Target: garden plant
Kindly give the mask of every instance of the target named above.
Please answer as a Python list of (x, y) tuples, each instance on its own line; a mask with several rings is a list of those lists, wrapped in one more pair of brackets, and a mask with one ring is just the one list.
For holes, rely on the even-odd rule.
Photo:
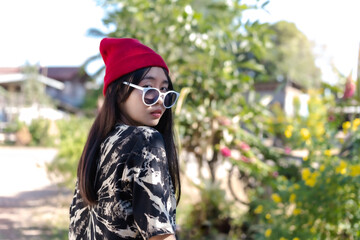
[[(291, 67), (286, 64), (275, 65), (284, 52), (284, 48), (277, 51), (275, 39), (283, 41), (285, 36), (300, 36), (301, 42), (305, 41), (303, 35), (294, 33), (294, 27), (283, 23), (272, 27), (266, 23), (245, 21), (241, 15), (246, 11), (266, 6), (267, 1), (256, 1), (256, 5), (243, 4), (239, 1), (222, 1), (192, 0), (175, 1), (165, 0), (156, 1), (134, 0), (103, 0), (102, 4), (107, 13), (103, 23), (111, 29), (107, 34), (95, 29), (89, 30), (92, 35), (114, 37), (133, 37), (158, 50), (172, 68), (170, 73), (176, 89), (181, 89), (179, 101), (175, 109), (177, 137), (180, 148), (182, 166), (188, 165), (190, 156), (197, 162), (200, 182), (193, 181), (189, 184), (197, 189), (199, 200), (188, 205), (178, 207), (179, 239), (275, 239), (288, 240), (321, 239), (359, 239), (359, 185), (360, 163), (359, 154), (360, 120), (354, 115), (349, 116), (338, 110), (338, 97), (328, 84), (327, 89), (303, 90), (311, 97), (307, 105), (308, 113), (305, 117), (299, 113), (299, 100), (294, 101), (294, 116), (287, 116), (277, 104), (269, 106), (255, 93), (254, 84), (258, 81), (268, 81), (279, 72), (284, 85), (290, 80), (284, 77)], [(66, 183), (72, 187), (76, 180), (76, 168), (91, 120), (80, 118), (58, 124), (61, 133), (58, 157), (49, 168), (51, 172), (63, 175)], [(223, 179), (217, 175), (217, 168), (226, 166), (229, 178)], [(308, 67), (313, 71), (306, 76), (319, 79), (313, 63)], [(287, 26), (286, 34), (281, 35), (281, 26)], [(209, 172), (209, 177), (202, 174), (204, 169)], [(245, 196), (239, 196), (240, 187)], [(297, 56), (287, 56), (294, 61)], [(95, 55), (89, 62), (100, 57)], [(313, 79), (306, 79), (310, 84)], [(187, 174), (183, 167), (182, 174)], [(307, 57), (311, 63), (312, 56)]]

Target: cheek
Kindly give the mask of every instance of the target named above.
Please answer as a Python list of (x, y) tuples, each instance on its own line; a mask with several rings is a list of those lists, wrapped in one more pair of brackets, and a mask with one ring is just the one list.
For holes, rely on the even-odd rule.
[(134, 108), (138, 108), (142, 106), (139, 104), (143, 104), (142, 101), (142, 96), (139, 94), (137, 94), (133, 91), (126, 101), (127, 105)]
[(131, 117), (132, 118), (138, 118), (142, 116), (142, 113), (144, 113), (145, 109), (146, 106), (143, 103), (141, 97), (141, 95), (139, 95), (132, 93), (124, 103), (122, 109), (123, 113)]

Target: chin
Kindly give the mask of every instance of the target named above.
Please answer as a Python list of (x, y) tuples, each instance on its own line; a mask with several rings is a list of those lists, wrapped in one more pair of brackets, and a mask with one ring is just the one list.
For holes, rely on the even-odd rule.
[(147, 123), (147, 126), (154, 127), (158, 125), (159, 121), (151, 121)]

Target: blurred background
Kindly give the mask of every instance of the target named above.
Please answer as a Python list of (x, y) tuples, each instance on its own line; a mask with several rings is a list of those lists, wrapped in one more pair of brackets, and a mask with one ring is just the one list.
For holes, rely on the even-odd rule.
[(154, 49), (167, 61), (175, 88), (181, 95), (174, 110), (181, 168), (183, 192), (177, 213), (178, 233), (179, 239), (274, 239), (288, 240), (319, 239), (360, 239), (360, 161), (359, 157), (360, 131), (360, 59), (359, 2), (355, 0), (334, 1), (286, 0), (127, 0), (35, 0), (31, 1), (19, 0), (0, 3), (0, 212), (0, 239), (67, 239), (69, 219), (68, 212), (76, 179), (76, 168), (89, 129), (103, 100), (102, 89), (104, 66), (99, 53), (99, 42), (104, 37), (133, 37)]

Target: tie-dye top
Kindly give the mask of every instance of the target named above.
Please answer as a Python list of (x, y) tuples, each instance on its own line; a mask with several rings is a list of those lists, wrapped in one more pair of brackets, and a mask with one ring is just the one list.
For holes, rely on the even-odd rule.
[(117, 125), (101, 145), (97, 171), (96, 186), (98, 197), (98, 203), (92, 207), (84, 205), (77, 186), (70, 209), (70, 216), (69, 239), (112, 239), (148, 239), (153, 236), (164, 234), (175, 234), (175, 223), (176, 201), (167, 161), (162, 135), (154, 129), (149, 127), (133, 127), (125, 125)]

